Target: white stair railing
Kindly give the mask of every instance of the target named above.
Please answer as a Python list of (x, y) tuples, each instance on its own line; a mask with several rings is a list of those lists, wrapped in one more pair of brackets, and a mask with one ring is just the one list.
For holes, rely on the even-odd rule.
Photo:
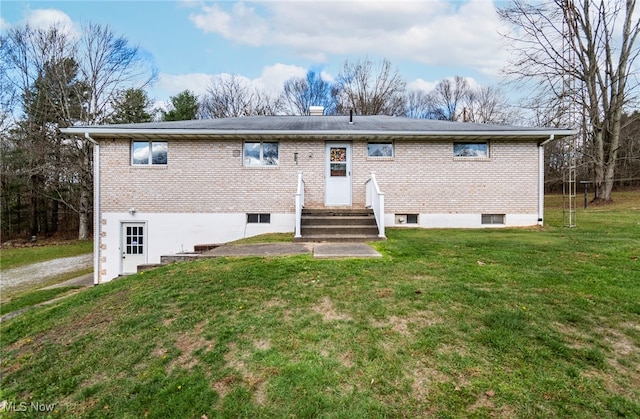
[(372, 172), (369, 180), (367, 180), (365, 184), (366, 188), (366, 207), (373, 209), (374, 214), (379, 232), (378, 237), (385, 238), (384, 209), (384, 193), (380, 189), (375, 176), (375, 172)]
[(301, 222), (302, 210), (304, 207), (304, 190), (305, 184), (302, 176), (302, 172), (298, 172), (297, 191), (295, 195), (295, 238), (301, 238)]

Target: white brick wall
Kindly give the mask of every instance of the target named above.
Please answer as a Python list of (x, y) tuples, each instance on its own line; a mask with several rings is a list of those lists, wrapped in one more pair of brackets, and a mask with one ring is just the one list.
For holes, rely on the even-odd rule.
[[(122, 140), (104, 141), (101, 145), (101, 208), (103, 212), (125, 211), (132, 207), (143, 212), (207, 213), (212, 212), (292, 212), (298, 171), (302, 171), (306, 185), (305, 198), (307, 207), (322, 207), (324, 200), (324, 141), (281, 141), (279, 147), (280, 164), (276, 167), (243, 167), (242, 141), (169, 141), (167, 166), (136, 167), (130, 165), (130, 142)], [(537, 211), (538, 187), (538, 152), (536, 143), (491, 141), (489, 159), (471, 160), (453, 159), (452, 141), (433, 142), (397, 141), (394, 145), (394, 159), (367, 158), (366, 141), (353, 141), (353, 207), (363, 207), (365, 203), (365, 182), (374, 170), (385, 198), (387, 212), (434, 213), (528, 213)], [(294, 153), (298, 153), (298, 165), (294, 160)]]

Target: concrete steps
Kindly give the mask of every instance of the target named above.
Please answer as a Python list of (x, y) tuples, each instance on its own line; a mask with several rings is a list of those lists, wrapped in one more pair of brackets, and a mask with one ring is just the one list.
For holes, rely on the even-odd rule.
[(302, 213), (301, 224), (301, 238), (296, 238), (295, 241), (328, 242), (359, 242), (379, 240), (377, 225), (372, 211), (368, 209), (338, 208), (324, 208), (320, 209), (304, 209)]

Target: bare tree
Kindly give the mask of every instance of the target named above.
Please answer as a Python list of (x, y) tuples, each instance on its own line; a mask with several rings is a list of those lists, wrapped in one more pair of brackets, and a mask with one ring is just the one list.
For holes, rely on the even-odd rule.
[(461, 120), (463, 115), (463, 104), (470, 92), (469, 84), (465, 78), (460, 76), (456, 76), (452, 79), (444, 79), (439, 82), (431, 93), (431, 103), (433, 107), (432, 112), (436, 119), (455, 121)]
[(111, 118), (114, 110), (111, 105), (123, 88), (130, 87), (141, 89), (151, 84), (157, 76), (156, 71), (142, 55), (137, 46), (131, 46), (126, 38), (118, 35), (107, 25), (90, 23), (82, 29), (82, 35), (78, 47), (77, 59), (80, 64), (80, 70), (88, 88), (88, 95), (82, 122), (90, 124), (97, 124), (105, 122)]
[(332, 83), (323, 79), (319, 74), (311, 70), (306, 73), (306, 77), (292, 78), (286, 81), (284, 85), (284, 96), (290, 107), (290, 112), (297, 115), (308, 115), (311, 106), (323, 106), (325, 114), (331, 114), (335, 113), (336, 104), (332, 92)]
[[(11, 28), (0, 41), (3, 64), (3, 84), (6, 79), (20, 98), (23, 110), (14, 131), (13, 140), (22, 144), (18, 149), (29, 150), (31, 189), (38, 198), (31, 198), (32, 225), (30, 229), (34, 235), (42, 229), (37, 224), (43, 195), (52, 208), (51, 223), (57, 220), (57, 206), (60, 202), (78, 215), (78, 237), (85, 240), (89, 234), (93, 177), (93, 145), (83, 139), (62, 138), (58, 128), (78, 124), (93, 124), (108, 121), (114, 110), (112, 104), (119, 91), (130, 86), (144, 86), (153, 79), (153, 72), (135, 47), (130, 47), (126, 39), (115, 35), (108, 27), (90, 24), (83, 31), (79, 41), (57, 25), (45, 30), (35, 30), (27, 26)], [(78, 192), (70, 196), (70, 190)]]
[(431, 119), (437, 119), (433, 112), (435, 108), (432, 95), (423, 90), (412, 90), (406, 94), (405, 105), (405, 116), (412, 118)]
[(284, 110), (284, 99), (283, 95), (274, 95), (262, 90), (257, 89), (254, 91), (255, 103), (253, 104), (252, 115), (276, 115), (282, 113)]
[(510, 105), (507, 96), (502, 93), (497, 87), (491, 86), (479, 86), (477, 89), (469, 89), (467, 94), (463, 112), (463, 120), (468, 122), (481, 123), (487, 123), (503, 125), (513, 123), (517, 113), (514, 108)]
[(255, 101), (254, 93), (248, 84), (243, 81), (236, 75), (218, 75), (213, 77), (205, 95), (202, 100), (201, 107), (204, 118), (220, 118), (246, 116), (251, 115), (251, 111), (252, 105)]
[(523, 0), (514, 0), (509, 6), (497, 10), (502, 19), (514, 27), (515, 31), (507, 36), (514, 51), (514, 59), (507, 71), (517, 81), (532, 87), (539, 97), (553, 98), (557, 108), (563, 113), (574, 104), (577, 108), (574, 113), (587, 115), (584, 151), (591, 162), (596, 189), (596, 201), (610, 201), (615, 175), (620, 139), (621, 123), (624, 107), (635, 98), (637, 85), (629, 85), (633, 75), (634, 64), (639, 52), (636, 42), (640, 28), (640, 22), (634, 14), (636, 0), (551, 0), (531, 2)]
[[(3, 65), (3, 79), (20, 100), (23, 115), (18, 115), (19, 120), (5, 140), (12, 143), (5, 148), (7, 152), (3, 157), (13, 157), (13, 162), (5, 161), (3, 165), (16, 171), (13, 175), (26, 180), (23, 186), (27, 191), (29, 206), (28, 234), (35, 237), (42, 231), (55, 234), (57, 227), (58, 200), (52, 198), (59, 189), (63, 169), (68, 165), (66, 143), (62, 143), (57, 133), (57, 126), (67, 125), (72, 112), (71, 103), (79, 104), (78, 98), (72, 98), (72, 85), (77, 73), (77, 63), (71, 58), (75, 51), (73, 40), (57, 25), (45, 30), (37, 30), (27, 25), (10, 29), (0, 42)], [(24, 193), (24, 189), (14, 191), (19, 195)], [(3, 177), (8, 180), (11, 174), (5, 173)]]
[(228, 75), (225, 74), (213, 76), (206, 93), (201, 101), (201, 117), (206, 118), (215, 118), (238, 117), (256, 115), (270, 115), (278, 113), (281, 109), (282, 105), (282, 99), (278, 97), (274, 98), (267, 93), (252, 87), (249, 81), (242, 78), (236, 75)]
[(342, 71), (337, 77), (334, 89), (337, 105), (337, 113), (346, 113), (352, 110), (357, 114), (366, 115), (376, 115), (380, 114), (391, 115), (403, 115), (405, 111), (405, 102), (404, 95), (406, 83), (397, 70), (393, 70), (390, 61), (385, 59), (377, 65), (367, 58), (355, 62), (345, 61)]

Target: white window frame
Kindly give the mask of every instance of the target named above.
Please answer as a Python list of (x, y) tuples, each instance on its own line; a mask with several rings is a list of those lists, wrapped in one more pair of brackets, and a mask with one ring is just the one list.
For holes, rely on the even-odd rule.
[[(395, 150), (394, 143), (390, 141), (369, 141), (367, 144), (367, 157), (370, 159), (393, 159), (395, 156)], [(383, 145), (390, 146), (391, 154), (392, 155), (386, 156), (382, 156), (374, 155), (370, 154), (370, 151), (369, 146), (372, 145)]]
[[(463, 160), (472, 159), (486, 160), (490, 158), (490, 145), (489, 141), (457, 141), (453, 143), (452, 150), (454, 159), (459, 159)], [(456, 147), (461, 145), (484, 145), (486, 151), (485, 155), (456, 155)]]
[[(243, 144), (243, 149), (242, 153), (243, 165), (246, 167), (275, 167), (279, 166), (280, 156), (280, 145), (278, 141), (245, 141)], [(276, 144), (277, 148), (277, 153), (276, 162), (272, 165), (264, 156), (264, 144)], [(257, 163), (251, 163), (251, 158), (247, 158), (246, 152), (247, 148), (246, 149), (247, 144), (259, 144), (259, 155)]]
[[(144, 167), (149, 166), (166, 166), (168, 163), (168, 141), (154, 141), (150, 140), (148, 141), (132, 140), (131, 145), (131, 155), (130, 162), (132, 166)], [(147, 163), (136, 163), (134, 156), (136, 149), (135, 144), (146, 144), (147, 150)], [(165, 157), (164, 162), (156, 163), (153, 162), (153, 149), (156, 144), (160, 145), (164, 143), (165, 153)]]

